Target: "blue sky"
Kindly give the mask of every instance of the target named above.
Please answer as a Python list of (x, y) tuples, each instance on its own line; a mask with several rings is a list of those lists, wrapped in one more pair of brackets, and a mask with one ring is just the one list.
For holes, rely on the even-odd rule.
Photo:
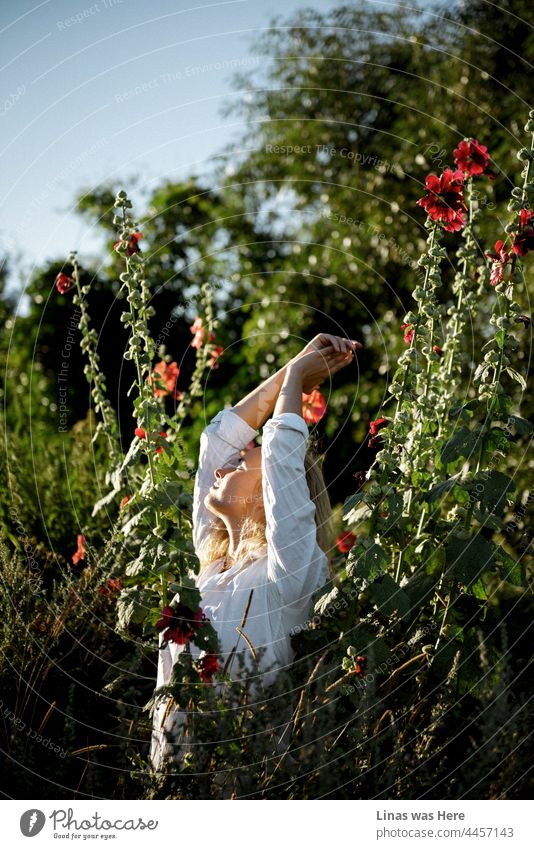
[(153, 0), (149, 3), (135, 0), (4, 0), (0, 5), (0, 59), (2, 90), (0, 101), (0, 255), (6, 251), (19, 257), (10, 285), (22, 288), (33, 266), (52, 258), (66, 258), (70, 249), (79, 249), (81, 257), (96, 254), (101, 243), (97, 230), (74, 214), (72, 206), (78, 190), (121, 178), (129, 189), (133, 175), (140, 173), (145, 190), (161, 181), (208, 170), (219, 150), (232, 138), (238, 138), (241, 128), (236, 117), (222, 118), (220, 108), (232, 95), (231, 79), (235, 70), (262, 69), (266, 61), (253, 53), (253, 41), (277, 14), (288, 15), (305, 6), (328, 11), (336, 0)]

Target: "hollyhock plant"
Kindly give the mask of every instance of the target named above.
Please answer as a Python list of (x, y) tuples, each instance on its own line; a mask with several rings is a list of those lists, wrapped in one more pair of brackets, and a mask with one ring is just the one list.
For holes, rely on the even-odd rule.
[(195, 612), (181, 602), (175, 602), (175, 607), (168, 605), (163, 608), (161, 617), (155, 624), (156, 629), (163, 632), (163, 639), (168, 642), (172, 642), (183, 645), (193, 640), (197, 632), (203, 625), (206, 620), (203, 610), (199, 607)]
[(58, 292), (62, 295), (68, 293), (72, 288), (74, 284), (74, 278), (62, 272), (60, 272), (55, 279), (55, 285)]
[(345, 553), (349, 551), (356, 542), (357, 536), (353, 532), (349, 531), (345, 531), (338, 535), (336, 542), (336, 546), (340, 552)]
[(461, 141), (453, 152), (455, 163), (459, 170), (469, 177), (485, 174), (491, 179), (495, 177), (494, 173), (489, 170), (490, 155), (486, 146), (479, 143), (477, 139), (472, 138)]
[(302, 393), (302, 400), (303, 405), (302, 410), (302, 415), (305, 421), (309, 424), (315, 424), (321, 420), (325, 414), (327, 405), (325, 399), (318, 389), (314, 389), (310, 394)]
[(495, 286), (502, 282), (504, 278), (504, 273), (509, 263), (512, 263), (512, 255), (504, 244), (503, 240), (498, 240), (494, 246), (495, 253), (487, 252), (485, 255), (492, 260), (492, 266), (490, 278), (490, 285)]
[(440, 177), (430, 173), (426, 178), (425, 185), (427, 194), (418, 200), (417, 204), (424, 208), (428, 215), (433, 221), (440, 222), (446, 231), (451, 232), (460, 230), (464, 227), (467, 210), (464, 200), (463, 187), (464, 176), (462, 171), (447, 168)]
[(534, 250), (534, 222), (531, 223), (531, 220), (534, 216), (534, 211), (522, 208), (520, 211), (520, 228), (518, 232), (513, 234), (512, 251), (519, 256), (524, 256), (530, 251)]
[(76, 565), (80, 560), (84, 560), (86, 555), (85, 546), (86, 541), (84, 535), (78, 533), (77, 538), (77, 550), (72, 556), (72, 562)]
[(199, 672), (202, 682), (208, 684), (212, 683), (213, 676), (220, 668), (217, 656), (215, 652), (209, 652), (199, 659)]

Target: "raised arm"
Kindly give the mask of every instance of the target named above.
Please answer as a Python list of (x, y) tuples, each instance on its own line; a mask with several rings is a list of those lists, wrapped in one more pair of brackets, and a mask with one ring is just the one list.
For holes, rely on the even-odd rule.
[(316, 536), (315, 505), (310, 496), (305, 471), (304, 460), (308, 439), (308, 428), (302, 416), (293, 412), (283, 412), (273, 416), (264, 428), (262, 442), (262, 482), (266, 521), (267, 559), (267, 575), (278, 605), (282, 607), (292, 604), (306, 606), (312, 593), (328, 579), (327, 556), (318, 546)]
[[(248, 394), (232, 408), (239, 416), (253, 428), (260, 429), (274, 410), (280, 391), (286, 380), (288, 369), (308, 354), (320, 350), (324, 352), (331, 349), (333, 353), (347, 353), (353, 351), (362, 346), (360, 342), (327, 334), (318, 334), (311, 341), (307, 343), (299, 354)], [(308, 374), (305, 369), (303, 373), (303, 392), (311, 392), (317, 381), (314, 374)], [(302, 405), (299, 398), (297, 403), (292, 404), (300, 415)], [(319, 379), (324, 379), (325, 374)]]

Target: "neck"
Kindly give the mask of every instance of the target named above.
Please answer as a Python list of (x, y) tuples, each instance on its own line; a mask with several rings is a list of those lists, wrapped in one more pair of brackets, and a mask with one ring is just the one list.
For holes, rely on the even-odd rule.
[(236, 552), (239, 544), (243, 520), (241, 519), (236, 520), (228, 518), (225, 518), (225, 523), (229, 537), (229, 544), (227, 554), (228, 561), (234, 558)]

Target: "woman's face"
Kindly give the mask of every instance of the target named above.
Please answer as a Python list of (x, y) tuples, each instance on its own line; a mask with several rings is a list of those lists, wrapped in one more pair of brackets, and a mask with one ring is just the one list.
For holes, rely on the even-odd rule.
[(220, 517), (227, 517), (237, 519), (260, 512), (263, 505), (261, 478), (261, 447), (257, 446), (248, 450), (243, 450), (237, 467), (220, 467), (215, 470), (215, 480), (205, 498), (204, 503), (207, 508)]

